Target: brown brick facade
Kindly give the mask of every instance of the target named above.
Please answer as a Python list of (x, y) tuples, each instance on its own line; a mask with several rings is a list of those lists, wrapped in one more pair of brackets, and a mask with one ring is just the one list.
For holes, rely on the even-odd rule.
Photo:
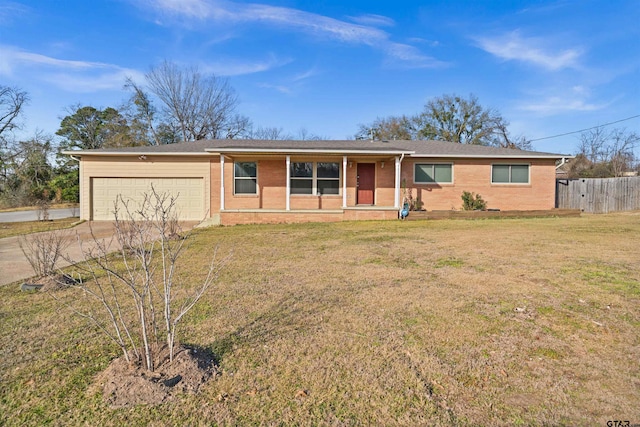
[[(405, 159), (402, 164), (401, 181), (406, 183), (406, 188), (410, 191), (414, 198), (420, 197), (425, 210), (459, 210), (462, 206), (461, 196), (464, 190), (480, 194), (487, 203), (487, 207), (491, 209), (510, 210), (533, 210), (552, 209), (555, 205), (555, 161), (551, 159), (524, 160), (486, 159)], [(453, 184), (414, 184), (414, 163), (453, 163)], [(493, 164), (529, 164), (530, 180), (528, 184), (491, 184), (491, 173)]]
[[(340, 195), (290, 195), (290, 211), (286, 211), (286, 159), (282, 158), (244, 159), (238, 161), (256, 161), (258, 169), (258, 195), (234, 195), (234, 159), (225, 158), (225, 212), (220, 212), (220, 160), (215, 158), (211, 162), (211, 205), (213, 214), (219, 213), (222, 224), (313, 222), (370, 219), (397, 219), (397, 211), (393, 209), (395, 200), (395, 159), (386, 159), (383, 166), (381, 160), (349, 159), (346, 176), (347, 184), (347, 209), (343, 210), (342, 183), (342, 158), (320, 158), (315, 160), (339, 162), (341, 168)], [(500, 159), (426, 159), (405, 158), (401, 165), (401, 201), (405, 188), (415, 198), (420, 197), (426, 210), (460, 210), (462, 205), (461, 192), (468, 191), (480, 194), (487, 203), (488, 208), (504, 210), (529, 210), (552, 209), (555, 203), (555, 163), (553, 159), (510, 160)], [(374, 207), (368, 210), (363, 208), (351, 209), (356, 207), (357, 162), (375, 162), (376, 183)], [(452, 184), (415, 184), (414, 179), (414, 163), (452, 163), (453, 179)], [(493, 164), (529, 164), (530, 179), (528, 184), (493, 184), (490, 179)], [(311, 161), (310, 159), (296, 160), (291, 161)]]

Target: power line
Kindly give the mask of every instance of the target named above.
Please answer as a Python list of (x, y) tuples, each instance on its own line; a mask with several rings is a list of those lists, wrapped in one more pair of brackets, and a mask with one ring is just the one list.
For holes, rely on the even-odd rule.
[(596, 126), (580, 130), (565, 133), (551, 136), (534, 139), (530, 140), (530, 142), (533, 142), (560, 137), (583, 132), (591, 130), (610, 125), (622, 122), (636, 118), (640, 117), (640, 113), (639, 115), (632, 116), (627, 118), (611, 122)]

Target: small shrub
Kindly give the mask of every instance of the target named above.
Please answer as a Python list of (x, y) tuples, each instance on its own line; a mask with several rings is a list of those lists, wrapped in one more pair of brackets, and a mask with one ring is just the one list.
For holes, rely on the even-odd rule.
[(55, 231), (47, 233), (37, 233), (22, 237), (18, 241), (19, 246), (37, 277), (48, 277), (54, 274), (58, 260), (62, 258), (64, 252), (71, 242), (68, 233)]
[(480, 194), (476, 194), (472, 192), (463, 191), (462, 196), (463, 204), (462, 208), (466, 211), (475, 210), (486, 210), (488, 204), (482, 198)]

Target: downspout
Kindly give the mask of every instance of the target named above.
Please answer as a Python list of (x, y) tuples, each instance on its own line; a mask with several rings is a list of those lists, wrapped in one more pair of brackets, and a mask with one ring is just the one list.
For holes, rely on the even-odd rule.
[(557, 166), (556, 165), (556, 170), (563, 166), (563, 165), (567, 163), (567, 159), (568, 158), (564, 157), (561, 159), (561, 163)]

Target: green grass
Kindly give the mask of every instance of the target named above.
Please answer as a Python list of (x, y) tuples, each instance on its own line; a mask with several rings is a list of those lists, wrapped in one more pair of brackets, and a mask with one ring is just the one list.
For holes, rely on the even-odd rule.
[(78, 222), (78, 218), (63, 218), (65, 219), (60, 219), (48, 221), (34, 221), (22, 222), (0, 223), (0, 238), (3, 238), (40, 232), (46, 231), (50, 231), (69, 228)]
[[(609, 419), (640, 420), (640, 328), (639, 264), (640, 214), (564, 218), (483, 221), (365, 222), (227, 227), (198, 230), (191, 238), (181, 274), (188, 284), (197, 285), (216, 244), (223, 255), (232, 250), (235, 255), (205, 299), (186, 318), (182, 326), (182, 341), (212, 350), (219, 362), (221, 375), (208, 382), (198, 395), (185, 395), (172, 404), (111, 410), (95, 394), (87, 393), (94, 377), (119, 353), (95, 328), (43, 293), (21, 294), (15, 286), (0, 287), (0, 425), (441, 425), (605, 425)], [(72, 297), (66, 290), (58, 295)]]

